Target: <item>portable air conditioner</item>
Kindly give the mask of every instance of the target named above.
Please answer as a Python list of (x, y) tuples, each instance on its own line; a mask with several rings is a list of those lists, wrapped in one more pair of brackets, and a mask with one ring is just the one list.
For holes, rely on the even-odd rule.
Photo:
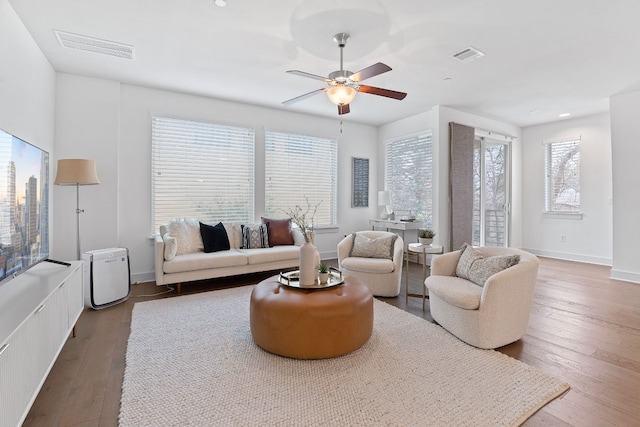
[(85, 299), (85, 305), (94, 309), (100, 309), (112, 306), (126, 300), (129, 296), (131, 287), (129, 257), (127, 248), (112, 248), (92, 251), (87, 252), (83, 254), (84, 267)]

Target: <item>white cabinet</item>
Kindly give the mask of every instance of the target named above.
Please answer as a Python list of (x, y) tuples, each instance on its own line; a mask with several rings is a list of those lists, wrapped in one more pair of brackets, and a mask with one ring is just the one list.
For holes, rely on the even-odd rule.
[(82, 263), (77, 260), (69, 267), (43, 262), (14, 279), (0, 286), (0, 426), (14, 426), (22, 423), (47, 376), (83, 309), (83, 286)]

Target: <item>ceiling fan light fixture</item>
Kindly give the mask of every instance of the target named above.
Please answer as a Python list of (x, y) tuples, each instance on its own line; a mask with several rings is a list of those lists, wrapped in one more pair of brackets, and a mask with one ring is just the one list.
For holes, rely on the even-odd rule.
[(356, 90), (350, 86), (340, 85), (335, 85), (326, 91), (328, 97), (330, 101), (336, 105), (346, 105), (350, 103), (355, 98), (356, 94)]

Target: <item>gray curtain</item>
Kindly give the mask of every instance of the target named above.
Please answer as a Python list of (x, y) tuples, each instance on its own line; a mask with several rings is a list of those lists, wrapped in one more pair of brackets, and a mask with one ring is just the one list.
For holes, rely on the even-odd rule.
[(475, 128), (451, 122), (449, 126), (450, 134), (450, 176), (451, 216), (450, 223), (451, 237), (449, 250), (457, 250), (465, 243), (472, 243), (473, 199), (473, 149)]

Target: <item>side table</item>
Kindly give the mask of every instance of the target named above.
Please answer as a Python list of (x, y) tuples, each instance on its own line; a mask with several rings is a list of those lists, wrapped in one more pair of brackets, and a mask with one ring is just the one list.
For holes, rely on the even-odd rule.
[[(408, 303), (408, 297), (422, 297), (422, 309), (425, 310), (425, 305), (426, 293), (424, 283), (426, 279), (426, 258), (428, 254), (442, 254), (444, 250), (443, 246), (431, 245), (423, 245), (419, 243), (410, 243), (407, 247), (406, 262), (405, 269), (406, 273), (405, 280), (405, 292), (406, 290), (405, 302)], [(421, 286), (422, 290), (422, 294), (409, 293), (409, 288), (408, 284), (409, 272), (408, 268), (409, 264), (409, 253), (414, 253), (418, 254), (418, 258), (422, 254), (423, 277)]]

